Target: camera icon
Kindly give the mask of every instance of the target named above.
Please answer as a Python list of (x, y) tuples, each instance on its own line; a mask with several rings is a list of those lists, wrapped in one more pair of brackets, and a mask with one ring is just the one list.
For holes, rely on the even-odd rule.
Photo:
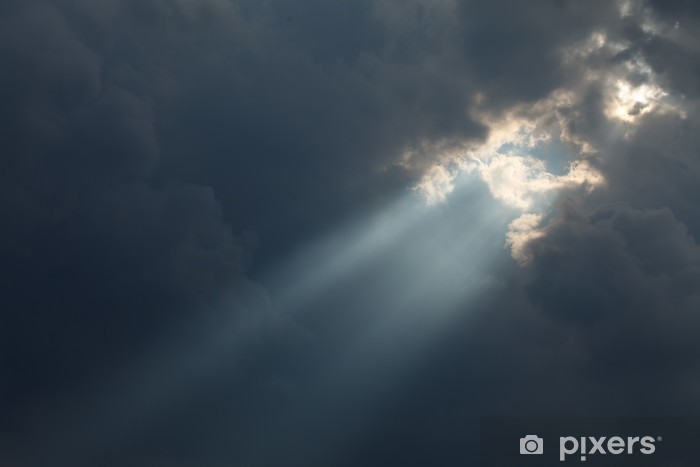
[(526, 435), (520, 439), (520, 455), (528, 455), (535, 454), (539, 455), (543, 454), (543, 439), (535, 435)]

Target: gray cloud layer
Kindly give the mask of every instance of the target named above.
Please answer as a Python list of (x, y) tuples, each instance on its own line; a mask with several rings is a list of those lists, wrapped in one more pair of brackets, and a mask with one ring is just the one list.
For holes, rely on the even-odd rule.
[[(700, 308), (700, 214), (698, 210), (698, 13), (691, 3), (392, 1), (111, 1), (4, 2), (0, 9), (0, 148), (1, 276), (0, 439), (8, 465), (47, 465), (35, 452), (45, 443), (55, 465), (320, 465), (463, 465), (474, 460), (474, 445), (462, 444), (479, 414), (697, 414), (697, 313)], [(523, 247), (530, 261), (521, 266), (502, 254), (483, 273), (499, 278), (459, 310), (459, 318), (360, 434), (328, 430), (326, 449), (313, 436), (342, 421), (323, 419), (324, 407), (344, 402), (341, 392), (317, 403), (319, 373), (337, 347), (338, 324), (367, 318), (352, 307), (390, 303), (371, 284), (392, 278), (386, 264), (367, 265), (366, 278), (347, 280), (293, 320), (274, 304), (257, 277), (307, 240), (402, 197), (435, 165), (451, 164), (453, 151), (478, 146), (500, 130), (494, 122), (516, 117), (531, 119), (560, 139), (569, 159), (587, 160), (607, 181), (593, 192), (569, 187), (559, 190), (536, 235)], [(609, 113), (615, 82), (655, 86), (667, 94), (656, 103), (626, 102), (624, 124)], [(446, 218), (499, 209), (481, 181), (470, 179), (479, 193), (445, 203)], [(146, 428), (132, 429), (156, 385), (186, 388), (143, 420)], [(386, 257), (415, 254), (416, 232), (392, 247)], [(111, 393), (123, 390), (124, 410), (103, 410)], [(57, 447), (63, 422), (78, 441)], [(190, 379), (169, 366), (171, 357), (196, 374)], [(86, 434), (103, 420), (116, 433)], [(602, 35), (605, 44), (587, 50)], [(349, 302), (361, 290), (368, 298)]]

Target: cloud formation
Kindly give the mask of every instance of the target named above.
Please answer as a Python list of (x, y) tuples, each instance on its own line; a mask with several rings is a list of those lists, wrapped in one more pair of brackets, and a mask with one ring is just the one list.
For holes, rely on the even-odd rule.
[[(700, 308), (698, 84), (698, 10), (689, 2), (487, 2), (444, 0), (379, 1), (117, 0), (5, 1), (0, 8), (0, 165), (0, 278), (0, 376), (0, 443), (11, 466), (47, 465), (34, 446), (44, 446), (56, 465), (280, 465), (390, 465), (425, 465), (428, 458), (453, 466), (474, 459), (458, 438), (480, 414), (696, 414), (696, 313)], [(415, 327), (442, 337), (418, 359), (390, 402), (370, 411), (365, 425), (354, 418), (352, 390), (324, 392), (325, 371), (378, 319), (373, 311), (401, 307), (412, 310), (424, 306), (451, 325), (433, 328), (417, 317)], [(382, 249), (352, 258), (357, 266), (291, 316), (264, 276), (297, 251), (312, 251), (285, 280), (295, 286), (374, 233), (358, 227), (338, 235), (334, 248), (303, 249), (353, 219), (380, 219), (383, 212), (389, 220), (377, 223)], [(331, 405), (365, 430), (343, 431), (324, 413)], [(431, 204), (427, 211), (405, 208), (417, 193)], [(82, 442), (63, 445), (62, 431)], [(314, 440), (320, 432), (328, 441), (322, 450)], [(168, 397), (153, 403), (161, 386)], [(413, 335), (401, 325), (383, 327)]]

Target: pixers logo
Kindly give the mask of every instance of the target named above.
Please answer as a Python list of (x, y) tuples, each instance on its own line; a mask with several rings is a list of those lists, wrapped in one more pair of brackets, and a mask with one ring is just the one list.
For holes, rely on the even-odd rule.
[(586, 461), (587, 455), (600, 455), (611, 454), (615, 455), (640, 453), (646, 455), (653, 454), (656, 450), (655, 442), (658, 440), (652, 436), (622, 438), (618, 436), (608, 437), (580, 437), (566, 436), (559, 438), (559, 455), (562, 462), (566, 460), (567, 456), (576, 455), (580, 456), (580, 461)]

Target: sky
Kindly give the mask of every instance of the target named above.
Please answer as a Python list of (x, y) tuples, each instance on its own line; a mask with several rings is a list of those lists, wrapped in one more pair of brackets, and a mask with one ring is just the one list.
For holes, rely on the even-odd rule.
[(0, 6), (0, 463), (9, 467), (226, 467), (478, 466), (479, 418), (490, 416), (700, 416), (700, 138), (700, 7), (691, 1), (284, 0), (4, 0)]

